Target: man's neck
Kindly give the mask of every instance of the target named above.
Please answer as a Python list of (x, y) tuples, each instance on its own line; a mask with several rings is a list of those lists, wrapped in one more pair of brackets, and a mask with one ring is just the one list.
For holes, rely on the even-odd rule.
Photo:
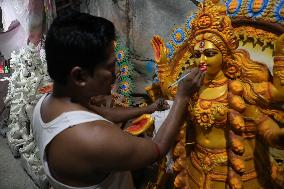
[(70, 100), (70, 102), (74, 103), (79, 104), (86, 107), (88, 104), (89, 102), (90, 101), (81, 94), (77, 92), (80, 92), (80, 90), (74, 90), (71, 86), (67, 85), (57, 84), (59, 83), (54, 83), (53, 85), (53, 89), (52, 96), (55, 98), (66, 99)]

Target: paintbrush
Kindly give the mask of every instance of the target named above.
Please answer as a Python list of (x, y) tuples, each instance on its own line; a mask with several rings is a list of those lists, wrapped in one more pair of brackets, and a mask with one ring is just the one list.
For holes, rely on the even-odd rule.
[(177, 84), (187, 77), (191, 72), (191, 69), (189, 72), (180, 78), (175, 82), (171, 84), (168, 88), (170, 88), (177, 85)]

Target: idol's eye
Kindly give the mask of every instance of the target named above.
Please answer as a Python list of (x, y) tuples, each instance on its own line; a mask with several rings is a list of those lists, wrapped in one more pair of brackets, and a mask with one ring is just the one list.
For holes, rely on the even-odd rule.
[(201, 55), (200, 51), (195, 51), (193, 54), (193, 58), (200, 58), (201, 56)]
[(216, 55), (217, 54), (219, 53), (214, 50), (205, 50), (204, 53), (205, 56), (208, 57), (212, 57)]

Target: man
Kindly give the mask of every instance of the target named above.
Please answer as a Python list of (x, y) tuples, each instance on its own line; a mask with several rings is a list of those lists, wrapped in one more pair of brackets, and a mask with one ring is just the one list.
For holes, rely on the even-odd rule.
[(55, 19), (47, 34), (45, 47), (49, 75), (54, 81), (54, 88), (52, 94), (43, 96), (35, 107), (33, 121), (33, 129), (45, 171), (52, 186), (56, 189), (80, 188), (119, 189), (134, 188), (129, 170), (137, 169), (153, 163), (165, 155), (173, 143), (184, 117), (183, 113), (186, 112), (189, 97), (200, 83), (202, 75), (197, 69), (192, 71), (192, 74), (187, 77), (179, 87), (176, 98), (169, 114), (161, 128), (153, 140), (149, 140), (132, 136), (124, 132), (112, 122), (118, 122), (143, 113), (151, 113), (154, 109), (125, 109), (118, 111), (114, 109), (107, 109), (88, 105), (90, 98), (109, 94), (114, 80), (115, 57), (114, 53), (115, 31), (114, 25), (106, 19), (81, 13), (75, 13), (68, 16)]

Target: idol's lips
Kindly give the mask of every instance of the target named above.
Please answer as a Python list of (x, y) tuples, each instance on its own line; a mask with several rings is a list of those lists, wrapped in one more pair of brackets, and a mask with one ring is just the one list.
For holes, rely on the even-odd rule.
[(205, 63), (201, 63), (199, 66), (200, 70), (203, 72), (207, 70), (207, 65)]

